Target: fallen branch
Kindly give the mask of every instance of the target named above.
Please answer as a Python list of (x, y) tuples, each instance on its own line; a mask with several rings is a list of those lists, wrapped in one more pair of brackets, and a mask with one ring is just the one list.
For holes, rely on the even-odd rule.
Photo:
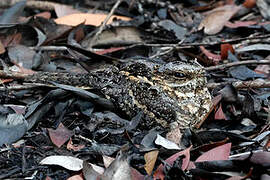
[(96, 40), (97, 40), (99, 36), (102, 32), (104, 30), (105, 26), (111, 17), (114, 13), (115, 11), (118, 7), (122, 1), (123, 0), (117, 0), (117, 1), (112, 8), (110, 12), (107, 16), (106, 18), (102, 23), (102, 24), (99, 28), (97, 32), (93, 38), (91, 42), (92, 45)]
[(249, 60), (245, 61), (241, 61), (229, 63), (224, 64), (220, 65), (212, 66), (204, 68), (206, 71), (221, 70), (235, 66), (245, 65), (256, 64), (270, 64), (270, 60)]
[(231, 82), (214, 83), (208, 83), (207, 86), (209, 89), (213, 89), (219, 87), (219, 86), (223, 86), (228, 84), (232, 84), (236, 89), (255, 88), (270, 88), (270, 81), (259, 80), (256, 80), (252, 81), (239, 81), (233, 82), (229, 83)]
[(177, 44), (155, 44), (139, 43), (136, 45), (141, 45), (153, 47), (173, 47), (177, 50), (187, 48), (192, 48), (198, 46), (210, 46), (217, 45), (221, 44), (230, 43), (230, 44), (247, 40), (260, 39), (270, 38), (270, 34), (268, 34), (264, 35), (252, 36), (247, 37), (231, 39), (226, 40), (222, 41), (205, 42), (197, 43), (181, 43), (181, 42)]

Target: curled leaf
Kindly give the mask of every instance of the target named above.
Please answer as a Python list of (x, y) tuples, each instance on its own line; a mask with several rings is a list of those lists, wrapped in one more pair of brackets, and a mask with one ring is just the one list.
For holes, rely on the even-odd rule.
[(229, 20), (240, 10), (240, 6), (232, 5), (225, 5), (225, 6), (217, 8), (209, 12), (206, 17), (202, 20), (198, 28), (198, 30), (202, 30), (204, 27), (204, 33), (209, 35), (213, 35), (218, 33), (222, 30), (224, 26), (227, 22)]

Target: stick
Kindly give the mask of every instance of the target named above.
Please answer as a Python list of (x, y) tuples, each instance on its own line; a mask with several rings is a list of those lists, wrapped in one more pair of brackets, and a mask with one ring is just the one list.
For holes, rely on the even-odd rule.
[(136, 45), (141, 45), (155, 47), (174, 47), (176, 50), (186, 48), (191, 48), (195, 46), (210, 46), (222, 44), (229, 43), (235, 43), (240, 41), (256, 39), (261, 39), (270, 38), (270, 34), (265, 34), (267, 35), (262, 35), (247, 37), (240, 38), (230, 39), (223, 41), (216, 41), (204, 43), (205, 42), (197, 43), (190, 43), (172, 44), (149, 44), (139, 43)]
[(243, 65), (256, 64), (270, 64), (270, 60), (248, 60), (246, 61), (241, 61), (229, 63), (215, 66), (212, 66), (204, 68), (206, 71), (221, 70), (235, 66)]
[(228, 84), (232, 84), (236, 89), (255, 88), (270, 88), (270, 81), (259, 80), (255, 80), (253, 81), (238, 81), (230, 83), (230, 82), (214, 83), (208, 83), (207, 86), (209, 89), (213, 89), (218, 87), (219, 86), (223, 86)]
[[(95, 42), (101, 33), (104, 29), (106, 24), (107, 24), (108, 21), (111, 17), (122, 1), (123, 0), (117, 0), (117, 1), (112, 8), (110, 12), (107, 16), (105, 20), (103, 21), (101, 27), (100, 25), (99, 29), (91, 41), (91, 44), (93, 44), (93, 42)], [(92, 47), (92, 45), (90, 46)]]

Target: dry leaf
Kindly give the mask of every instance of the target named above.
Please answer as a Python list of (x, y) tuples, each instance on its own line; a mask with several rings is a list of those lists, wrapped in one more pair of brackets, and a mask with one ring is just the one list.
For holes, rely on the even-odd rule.
[(235, 51), (234, 50), (233, 46), (231, 44), (227, 43), (225, 44), (221, 44), (221, 59), (227, 59), (228, 55), (228, 51), (230, 51), (233, 55)]
[(144, 157), (146, 163), (145, 163), (144, 167), (148, 175), (151, 175), (156, 161), (158, 156), (159, 151), (157, 150), (153, 151), (151, 151), (145, 154)]
[(257, 73), (264, 74), (266, 75), (270, 73), (270, 66), (268, 65), (258, 65), (255, 69), (254, 71)]
[(212, 149), (206, 152), (199, 157), (197, 158), (195, 162), (211, 161), (224, 160), (228, 160), (229, 158), (231, 147), (231, 143), (227, 143), (227, 144), (222, 145), (218, 147)]
[(229, 20), (240, 10), (240, 6), (232, 5), (225, 5), (225, 6), (217, 8), (209, 12), (206, 17), (202, 20), (198, 28), (198, 30), (202, 30), (204, 27), (204, 33), (209, 35), (213, 35), (218, 33), (222, 30), (224, 26), (227, 22)]
[(81, 43), (84, 48), (89, 50), (91, 47), (96, 46), (117, 46), (128, 45), (136, 43), (142, 43), (143, 41), (141, 37), (141, 33), (138, 29), (134, 27), (130, 27), (126, 26), (127, 27), (114, 27), (114, 29), (113, 31), (109, 29), (103, 30), (101, 34), (100, 33), (99, 38), (92, 38), (94, 37), (85, 38)]
[(101, 156), (103, 157), (103, 162), (105, 167), (108, 168), (109, 166), (115, 159), (105, 155)]
[(226, 119), (225, 115), (222, 109), (222, 104), (220, 104), (220, 105), (215, 113), (215, 119), (218, 120), (225, 120), (223, 119), (227, 120)]
[(226, 27), (233, 28), (245, 27), (249, 27), (249, 26), (257, 24), (257, 22), (255, 21), (236, 21), (232, 23), (228, 21), (225, 25)]
[(166, 139), (168, 139), (168, 140), (173, 142), (178, 145), (179, 145), (182, 137), (182, 134), (180, 130), (179, 125), (175, 125), (173, 124), (171, 128), (170, 127), (170, 131), (166, 134)]
[(211, 64), (214, 63), (215, 64), (219, 64), (217, 63), (221, 60), (221, 56), (216, 54), (212, 53), (205, 48), (206, 47), (200, 46), (200, 50), (206, 55), (208, 59), (213, 60)]
[(0, 39), (0, 54), (6, 53), (4, 52), (6, 51), (4, 46), (1, 41)]
[(40, 163), (42, 165), (57, 165), (69, 170), (74, 171), (80, 171), (83, 167), (83, 160), (70, 156), (66, 156), (54, 155), (55, 156), (50, 156), (43, 159)]
[(40, 13), (39, 13), (34, 16), (37, 17), (42, 17), (46, 19), (50, 19), (51, 17), (51, 13), (47, 11), (44, 12)]
[[(83, 13), (79, 13), (77, 14), (73, 14), (65, 16), (55, 19), (55, 22), (58, 24), (63, 24), (71, 26), (76, 26), (84, 22), (84, 20), (86, 25), (90, 25), (99, 26), (104, 21), (107, 16), (106, 14), (91, 14)], [(130, 18), (122, 16), (119, 16), (113, 15), (108, 22), (109, 25), (115, 17), (116, 18), (126, 21), (132, 20)]]
[(247, 8), (251, 8), (255, 7), (256, 3), (256, 0), (245, 0), (243, 4), (243, 6)]
[(78, 151), (84, 148), (86, 146), (84, 144), (74, 145), (71, 138), (70, 138), (69, 142), (67, 144), (67, 149), (69, 150)]
[(49, 135), (52, 142), (54, 144), (59, 148), (67, 141), (68, 141), (71, 136), (72, 136), (72, 132), (65, 127), (61, 122), (57, 129), (53, 130), (55, 129), (48, 128)]
[[(177, 153), (176, 153), (167, 159), (165, 160), (168, 164), (172, 165), (175, 160), (180, 156), (184, 155), (185, 156), (182, 163), (182, 170), (186, 170), (188, 168), (190, 161), (190, 150), (192, 147), (191, 145), (190, 147)], [(163, 164), (161, 164), (154, 173), (154, 178), (159, 179), (164, 179), (165, 176), (163, 172), (163, 168), (164, 168)]]

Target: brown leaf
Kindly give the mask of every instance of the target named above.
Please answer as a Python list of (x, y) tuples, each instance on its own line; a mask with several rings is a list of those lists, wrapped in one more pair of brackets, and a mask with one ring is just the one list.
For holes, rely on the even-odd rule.
[(107, 49), (103, 49), (99, 51), (95, 51), (96, 54), (103, 55), (105, 54), (114, 52), (125, 49), (125, 47), (114, 47)]
[(180, 139), (181, 141), (182, 134), (178, 125), (174, 126), (176, 127), (171, 127), (170, 130), (166, 135), (166, 139), (168, 139), (168, 140), (173, 142), (178, 145), (180, 144)]
[[(18, 67), (21, 67), (30, 70), (32, 67), (33, 63), (33, 59), (36, 53), (35, 51), (26, 46), (22, 45), (16, 45), (14, 46), (6, 48), (8, 49), (8, 55), (11, 60), (12, 63), (18, 65)], [(21, 73), (23, 70), (24, 69), (21, 69)]]
[[(71, 26), (76, 26), (84, 22), (84, 20), (86, 25), (90, 25), (99, 26), (104, 21), (107, 16), (106, 14), (94, 14), (80, 13), (78, 14), (73, 14), (65, 16), (55, 19), (55, 22), (58, 24), (63, 24)], [(108, 22), (109, 25), (115, 17), (116, 18), (126, 21), (132, 20), (130, 18), (122, 16), (119, 16), (113, 15)]]
[(215, 119), (217, 120), (221, 120), (226, 119), (226, 118), (222, 109), (222, 105), (220, 103), (220, 105), (215, 113)]
[(256, 0), (245, 0), (243, 4), (244, 7), (248, 8), (252, 8), (256, 6)]
[(1, 41), (0, 39), (0, 54), (6, 53), (4, 52), (6, 51), (4, 46)]
[(145, 163), (144, 167), (148, 175), (151, 175), (156, 161), (159, 153), (159, 151), (157, 150), (153, 151), (151, 151), (145, 154), (144, 157), (146, 163)]
[(146, 178), (144, 176), (135, 169), (133, 168), (131, 168), (131, 170), (132, 180), (143, 180)]
[(86, 38), (81, 42), (82, 46), (86, 48), (87, 49), (91, 49), (92, 46), (120, 46), (130, 44), (138, 43), (142, 43), (143, 41), (141, 33), (139, 29), (134, 27), (114, 27), (114, 31), (113, 32), (109, 29), (103, 30), (101, 34), (100, 34), (98, 38), (90, 37), (92, 38)]
[(240, 6), (234, 5), (225, 5), (225, 6), (214, 9), (212, 11), (208, 12), (206, 17), (202, 20), (198, 28), (198, 30), (202, 30), (204, 27), (204, 33), (209, 35), (213, 35), (218, 33), (222, 30), (224, 26), (227, 22), (229, 20), (240, 10)]
[(221, 56), (216, 54), (212, 53), (202, 46), (200, 46), (201, 51), (205, 54), (205, 57), (206, 55), (208, 59), (213, 60), (212, 64), (213, 63), (216, 64), (221, 60)]
[(12, 34), (7, 36), (7, 37), (4, 38), (6, 39), (1, 38), (1, 40), (4, 46), (6, 47), (10, 46), (14, 46), (18, 44), (20, 44), (20, 43), (22, 39), (22, 34), (20, 33), (15, 33), (17, 34)]
[[(173, 163), (179, 156), (184, 155), (185, 155), (185, 159), (184, 157), (182, 165), (182, 170), (184, 170), (188, 168), (190, 160), (190, 150), (192, 147), (191, 145), (190, 147), (173, 155), (167, 159), (165, 160), (168, 164), (172, 165)], [(154, 173), (154, 178), (164, 179), (165, 175), (164, 177), (163, 168), (164, 168), (163, 164), (161, 164)]]
[(197, 158), (195, 162), (211, 161), (220, 160), (228, 160), (229, 158), (231, 147), (231, 143), (228, 143), (223, 145), (210, 150), (203, 154), (199, 157)]
[(225, 25), (226, 27), (233, 28), (246, 27), (257, 24), (257, 22), (255, 21), (236, 21), (233, 23), (232, 23), (228, 21)]
[(68, 141), (71, 136), (72, 136), (72, 132), (69, 130), (61, 123), (56, 130), (49, 128), (48, 129), (49, 135), (52, 142), (54, 144), (59, 148), (67, 141)]
[(86, 146), (84, 144), (74, 145), (71, 138), (70, 138), (69, 142), (67, 144), (67, 149), (69, 150), (78, 151), (84, 148)]
[(227, 44), (221, 44), (221, 59), (227, 59), (228, 55), (228, 51), (230, 51), (233, 55), (235, 51), (234, 50), (233, 46), (231, 44), (225, 43)]
[(35, 15), (37, 17), (42, 17), (46, 19), (50, 19), (51, 17), (51, 13), (47, 11), (43, 12), (42, 12)]

